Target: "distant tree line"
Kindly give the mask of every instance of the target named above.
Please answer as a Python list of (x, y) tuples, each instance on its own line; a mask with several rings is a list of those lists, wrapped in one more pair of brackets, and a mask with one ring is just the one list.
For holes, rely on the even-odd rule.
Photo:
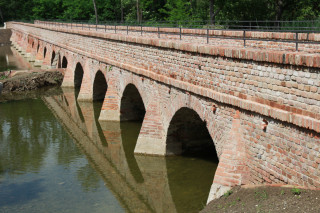
[[(95, 22), (96, 20), (105, 21), (170, 21), (188, 20), (199, 21), (209, 20), (212, 24), (219, 20), (319, 20), (320, 16), (320, 0), (221, 0), (0, 0), (0, 22), (12, 20), (32, 20), (36, 19), (43, 20), (53, 19), (70, 20), (90, 20)], [(95, 14), (94, 2), (96, 4), (97, 18)]]

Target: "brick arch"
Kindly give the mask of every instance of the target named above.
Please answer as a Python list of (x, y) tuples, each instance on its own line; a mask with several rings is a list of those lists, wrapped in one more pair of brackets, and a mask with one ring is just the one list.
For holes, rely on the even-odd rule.
[(64, 55), (60, 55), (61, 61), (61, 68), (67, 68), (69, 63), (68, 58)]
[(105, 96), (105, 95), (107, 91), (108, 86), (105, 74), (100, 69), (96, 71), (94, 75), (92, 87), (93, 87), (92, 92), (93, 101), (100, 100), (104, 100)]
[[(74, 60), (72, 60), (70, 55), (66, 50), (62, 49), (60, 49), (60, 56), (61, 68), (68, 68), (72, 66), (72, 61)], [(62, 67), (63, 59), (65, 58), (67, 62), (67, 66), (66, 67)]]
[(48, 49), (46, 45), (42, 45), (45, 47), (43, 47), (43, 51), (42, 58), (45, 59), (46, 58), (48, 53)]
[(120, 120), (124, 121), (125, 120), (136, 120), (143, 121), (145, 115), (146, 109), (146, 104), (142, 94), (141, 93), (141, 89), (140, 92), (137, 86), (136, 87), (137, 83), (132, 82), (127, 84), (126, 85), (121, 93), (120, 99)]
[(52, 66), (55, 58), (56, 56), (56, 52), (57, 51), (53, 50), (51, 52), (50, 63), (51, 67)]
[(212, 139), (218, 155), (218, 157), (221, 155), (224, 141), (225, 141), (223, 137), (217, 137), (217, 135), (221, 135), (221, 133), (218, 133), (220, 126), (220, 124), (215, 123), (215, 118), (217, 115), (212, 108), (215, 103), (208, 102), (190, 94), (182, 92), (172, 89), (171, 96), (170, 94), (170, 99), (163, 103), (162, 104), (161, 108), (163, 120), (163, 125), (165, 130), (165, 134), (167, 134), (167, 131), (170, 125), (170, 123), (175, 114), (182, 108), (187, 108), (192, 110), (197, 113), (202, 121), (206, 122), (206, 126), (209, 132)]
[(120, 86), (121, 85), (119, 89), (120, 89), (119, 93), (120, 95), (120, 99), (121, 101), (124, 92), (127, 87), (127, 86), (131, 84), (135, 86), (139, 93), (142, 99), (145, 109), (146, 109), (149, 102), (150, 91), (149, 91), (145, 88), (144, 87), (143, 81), (145, 80), (138, 76), (133, 76), (131, 77), (127, 76), (124, 78), (122, 78), (122, 82), (120, 82)]
[(67, 51), (63, 50), (61, 54), (62, 57), (66, 57), (68, 61), (68, 66), (65, 72), (65, 75), (63, 80), (62, 87), (70, 87), (74, 88), (75, 87), (74, 82), (74, 77), (76, 66), (79, 62), (82, 67), (84, 71), (86, 58), (83, 58), (79, 55), (74, 54), (70, 53)]
[(83, 82), (83, 78), (85, 71), (85, 67), (81, 61), (75, 61), (73, 68), (73, 77), (74, 87), (79, 87), (81, 86)]
[[(166, 136), (168, 133), (168, 129), (173, 116), (182, 108), (187, 108), (191, 109), (197, 113), (202, 121), (206, 121), (206, 126), (213, 141), (219, 159), (219, 163), (214, 178), (214, 186), (229, 186), (240, 185), (247, 182), (248, 169), (246, 163), (247, 153), (243, 139), (242, 130), (240, 120), (241, 112), (231, 107), (220, 105), (217, 106), (214, 102), (186, 93), (172, 90), (170, 99), (161, 105), (163, 120), (163, 125)], [(219, 130), (225, 126), (228, 126), (222, 132)], [(220, 115), (219, 107), (223, 108), (223, 109)], [(221, 122), (221, 118), (226, 119)], [(229, 111), (226, 115), (225, 111)]]

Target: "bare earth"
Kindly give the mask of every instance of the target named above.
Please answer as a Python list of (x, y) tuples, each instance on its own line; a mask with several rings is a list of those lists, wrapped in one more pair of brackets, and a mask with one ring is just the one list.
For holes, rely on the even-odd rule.
[(44, 71), (42, 72), (29, 72), (17, 75), (13, 77), (4, 79), (0, 81), (3, 85), (2, 95), (3, 94), (13, 92), (18, 92), (25, 91), (34, 90), (48, 86), (51, 86), (60, 85), (63, 79), (63, 74), (58, 71)]
[(201, 213), (223, 212), (234, 213), (243, 212), (248, 213), (252, 212), (257, 213), (275, 213), (279, 212), (302, 213), (306, 212), (315, 213), (320, 213), (320, 190), (316, 190), (296, 189), (284, 187), (280, 187), (262, 186), (264, 187), (250, 188), (246, 188), (236, 187), (232, 189), (232, 193), (230, 195), (226, 195), (218, 199), (213, 201), (202, 210)]

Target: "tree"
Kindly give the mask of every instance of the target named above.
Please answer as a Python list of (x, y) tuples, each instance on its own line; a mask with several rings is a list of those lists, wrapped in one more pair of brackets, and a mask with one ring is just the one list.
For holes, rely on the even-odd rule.
[(210, 0), (209, 13), (210, 21), (210, 25), (214, 25), (215, 23), (215, 18), (217, 14), (221, 11), (222, 7), (217, 7), (219, 8), (215, 9), (215, 4), (216, 0)]
[(98, 15), (97, 11), (96, 2), (95, 0), (92, 0), (93, 2), (95, 12), (96, 24), (98, 24)]

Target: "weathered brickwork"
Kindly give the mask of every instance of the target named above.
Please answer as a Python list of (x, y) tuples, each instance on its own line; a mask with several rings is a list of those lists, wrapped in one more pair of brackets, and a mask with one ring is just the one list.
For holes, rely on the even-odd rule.
[[(166, 139), (171, 120), (178, 110), (184, 107), (194, 110), (206, 124), (215, 146), (219, 159), (219, 165), (215, 174), (214, 183), (229, 186), (251, 183), (282, 183), (297, 184), (309, 187), (320, 187), (320, 125), (319, 121), (320, 117), (320, 55), (301, 52), (291, 53), (254, 49), (240, 49), (220, 48), (202, 45), (169, 41), (162, 39), (152, 39), (96, 32), (56, 28), (52, 30), (33, 25), (12, 23), (13, 34), (12, 41), (33, 54), (45, 64), (50, 65), (53, 51), (60, 56), (60, 60), (65, 56), (68, 62), (63, 87), (74, 87), (75, 68), (79, 62), (84, 72), (78, 100), (93, 101), (93, 86), (96, 73), (100, 70), (105, 76), (108, 86), (99, 120), (120, 121), (121, 96), (128, 85), (133, 84), (140, 93), (146, 112), (135, 150), (136, 153), (167, 155)], [(43, 58), (45, 47), (47, 51), (45, 58)]]

